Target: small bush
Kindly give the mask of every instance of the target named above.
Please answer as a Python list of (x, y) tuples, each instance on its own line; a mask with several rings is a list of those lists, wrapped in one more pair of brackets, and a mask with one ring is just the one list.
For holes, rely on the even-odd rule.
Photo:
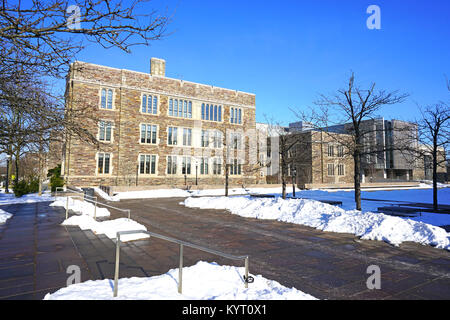
[(20, 197), (24, 195), (25, 194), (29, 193), (28, 191), (29, 187), (27, 181), (23, 180), (22, 180), (18, 182), (13, 186), (13, 190), (16, 197)]
[(47, 176), (50, 177), (50, 181), (51, 191), (54, 192), (55, 192), (57, 187), (63, 187), (64, 185), (64, 180), (65, 179), (61, 178), (61, 165), (58, 165), (58, 166), (54, 168), (49, 170)]

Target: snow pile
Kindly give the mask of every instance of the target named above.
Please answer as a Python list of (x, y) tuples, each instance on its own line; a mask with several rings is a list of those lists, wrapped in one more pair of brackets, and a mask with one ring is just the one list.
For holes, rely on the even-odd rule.
[[(108, 209), (97, 206), (96, 210), (94, 204), (90, 202), (79, 200), (73, 198), (69, 198), (69, 210), (73, 210), (73, 211), (94, 217), (94, 212), (96, 215), (96, 217), (109, 217), (110, 213)], [(56, 200), (49, 206), (60, 206), (66, 209), (67, 199), (66, 197), (57, 197)]]
[[(223, 266), (213, 263), (199, 261), (196, 265), (183, 268), (183, 294), (178, 294), (178, 269), (171, 269), (166, 274), (145, 278), (136, 277), (119, 279), (118, 297), (114, 299), (147, 300), (179, 300), (183, 299), (196, 300), (210, 300), (214, 299), (221, 300), (255, 300), (259, 299), (268, 300), (285, 300), (289, 299), (302, 300), (316, 300), (313, 296), (304, 293), (294, 288), (289, 289), (275, 281), (266, 279), (260, 275), (254, 277), (254, 283), (250, 283), (246, 290), (242, 278), (244, 271), (244, 267)], [(113, 280), (104, 280), (88, 281), (61, 289), (52, 294), (47, 294), (44, 300), (75, 300), (79, 299), (88, 300), (108, 300), (113, 299)]]
[(27, 194), (20, 197), (15, 197), (14, 193), (0, 193), (0, 205), (7, 204), (29, 203), (48, 201), (52, 201), (54, 199), (53, 198), (50, 193), (43, 193), (42, 196), (39, 196), (38, 193)]
[[(78, 226), (83, 230), (91, 230), (97, 234), (104, 234), (108, 237), (112, 239), (116, 238), (116, 234), (120, 231), (139, 230), (147, 231), (146, 227), (130, 219), (126, 218), (122, 218), (100, 222), (96, 221), (92, 217), (82, 214), (84, 215), (73, 216), (65, 220), (61, 225)], [(138, 234), (123, 235), (120, 237), (121, 241), (130, 241), (150, 237), (146, 234)]]
[(2, 224), (6, 222), (6, 220), (12, 217), (12, 214), (9, 213), (1, 209), (0, 210), (0, 224)]
[(397, 246), (406, 241), (416, 242), (450, 250), (450, 234), (442, 228), (409, 219), (370, 212), (363, 212), (356, 210), (345, 210), (335, 206), (313, 200), (299, 199), (265, 198), (253, 198), (246, 196), (239, 197), (219, 197), (187, 198), (182, 204), (188, 207), (196, 207), (204, 209), (224, 209), (241, 216), (262, 219), (270, 219), (313, 227), (320, 230), (334, 232), (355, 234), (363, 239), (374, 240), (382, 240)]

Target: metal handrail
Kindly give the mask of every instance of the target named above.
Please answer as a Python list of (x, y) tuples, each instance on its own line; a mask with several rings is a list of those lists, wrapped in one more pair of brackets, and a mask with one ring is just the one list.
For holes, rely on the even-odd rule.
[(120, 260), (120, 236), (130, 234), (146, 234), (160, 239), (179, 244), (180, 246), (179, 278), (178, 285), (178, 292), (182, 295), (182, 280), (183, 258), (183, 247), (185, 246), (210, 253), (216, 255), (226, 258), (234, 260), (244, 260), (245, 273), (244, 278), (245, 288), (248, 288), (248, 283), (253, 281), (253, 278), (248, 276), (249, 266), (249, 255), (239, 256), (233, 255), (225, 253), (190, 243), (177, 239), (151, 232), (142, 230), (130, 230), (128, 231), (121, 231), (117, 232), (116, 251), (115, 267), (114, 282), (114, 286), (113, 297), (117, 297), (118, 291), (119, 266)]
[(66, 204), (66, 219), (68, 219), (69, 202), (69, 198), (77, 198), (87, 202), (93, 203), (94, 205), (94, 218), (96, 221), (96, 216), (97, 206), (100, 205), (108, 207), (122, 212), (126, 212), (129, 220), (130, 218), (131, 220), (131, 213), (130, 209), (123, 209), (111, 206), (97, 201), (97, 197), (96, 196), (92, 197), (93, 196), (83, 195), (91, 198), (93, 199), (87, 199), (84, 197), (76, 195), (69, 195), (65, 197), (67, 197)]

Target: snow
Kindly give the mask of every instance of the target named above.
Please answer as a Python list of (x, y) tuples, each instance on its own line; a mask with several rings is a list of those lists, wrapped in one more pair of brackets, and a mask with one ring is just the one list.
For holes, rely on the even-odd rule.
[(273, 198), (253, 198), (249, 196), (238, 196), (234, 197), (217, 197), (187, 198), (181, 203), (188, 207), (194, 207), (204, 209), (222, 209), (241, 216), (262, 219), (274, 219), (279, 221), (309, 226), (324, 231), (355, 234), (363, 239), (374, 240), (381, 240), (397, 246), (406, 241), (411, 241), (450, 250), (450, 235), (445, 229), (422, 222), (404, 218), (391, 216), (380, 213), (368, 212), (363, 212), (356, 210), (347, 210), (311, 199), (283, 199), (279, 197)]
[(12, 217), (12, 214), (9, 213), (1, 209), (0, 210), (0, 224), (2, 224), (6, 222), (6, 220)]
[[(98, 217), (109, 217), (110, 213), (108, 209), (97, 206), (96, 210), (94, 204), (90, 202), (84, 201), (69, 197), (69, 210), (87, 215), (94, 217), (94, 213)], [(60, 206), (66, 208), (67, 201), (67, 197), (57, 197), (55, 201), (49, 205), (52, 206)]]
[(247, 290), (243, 285), (244, 267), (224, 266), (199, 260), (194, 266), (183, 268), (183, 294), (178, 293), (178, 269), (172, 269), (162, 275), (144, 278), (136, 277), (119, 279), (118, 292), (118, 297), (113, 298), (113, 281), (108, 279), (85, 282), (68, 286), (44, 297), (45, 300), (76, 300), (80, 299), (87, 300), (110, 300), (114, 299), (125, 300), (180, 300), (184, 299), (193, 300), (255, 300), (259, 299), (266, 300), (315, 300), (316, 298), (294, 288), (288, 288), (275, 281), (266, 279), (260, 275), (254, 276), (254, 282), (249, 284)]
[[(83, 215), (75, 215), (63, 221), (62, 225), (75, 226), (79, 226), (83, 230), (91, 230), (97, 234), (104, 234), (108, 237), (112, 239), (116, 239), (117, 232), (121, 231), (140, 230), (147, 231), (146, 227), (130, 219), (126, 218), (119, 218), (117, 219), (99, 222), (95, 220), (89, 215), (81, 214)], [(124, 242), (140, 239), (149, 238), (149, 235), (141, 233), (135, 233), (137, 234), (123, 235), (119, 238)]]
[(7, 194), (2, 192), (1, 194), (0, 192), (0, 205), (14, 204), (27, 203), (41, 202), (46, 201), (50, 201), (54, 200), (50, 193), (43, 193), (42, 196), (39, 196), (38, 193), (27, 194), (22, 196), (23, 197), (15, 197), (14, 193), (9, 193)]

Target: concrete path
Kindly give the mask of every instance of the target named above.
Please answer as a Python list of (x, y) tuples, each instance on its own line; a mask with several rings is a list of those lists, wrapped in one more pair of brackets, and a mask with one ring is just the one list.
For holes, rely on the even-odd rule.
[[(322, 299), (450, 299), (450, 252), (414, 243), (404, 243), (398, 248), (381, 241), (360, 240), (354, 235), (324, 232), (309, 227), (273, 221), (245, 218), (220, 210), (205, 210), (186, 208), (178, 203), (185, 199), (166, 199), (126, 200), (113, 203), (119, 207), (131, 209), (131, 218), (147, 226), (149, 230), (229, 253), (239, 255), (250, 254), (250, 271), (278, 281), (285, 286), (294, 287)], [(178, 250), (176, 246), (153, 239), (135, 243), (143, 250), (152, 255), (155, 271), (165, 272), (169, 269), (177, 267)], [(366, 269), (371, 265), (379, 265), (381, 272), (381, 290), (368, 290), (366, 283), (369, 276)], [(230, 261), (197, 253), (190, 263), (195, 263), (197, 259), (206, 258), (228, 264), (237, 264)], [(121, 217), (121, 213), (112, 211), (113, 217)]]
[(64, 220), (64, 208), (49, 207), (50, 202), (39, 202), (37, 203), (2, 205), (0, 208), (14, 215), (4, 223), (0, 225), (0, 299), (42, 299), (45, 294), (66, 286), (67, 280), (70, 274), (66, 273), (68, 266), (73, 265), (79, 266), (81, 270), (81, 280), (84, 281), (92, 278), (87, 267), (64, 227), (59, 224)]

